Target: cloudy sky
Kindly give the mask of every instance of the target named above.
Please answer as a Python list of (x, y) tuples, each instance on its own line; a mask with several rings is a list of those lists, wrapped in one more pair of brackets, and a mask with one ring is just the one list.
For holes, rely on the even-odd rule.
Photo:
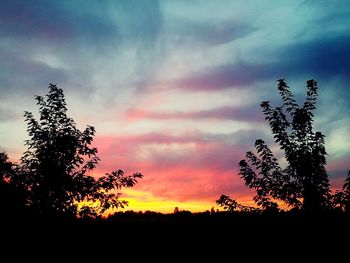
[(350, 159), (350, 49), (350, 6), (347, 0), (281, 1), (236, 0), (226, 1), (137, 0), (101, 1), (87, 0), (47, 1), (1, 0), (0, 5), (0, 151), (6, 151), (12, 160), (17, 160), (24, 150), (23, 142), (27, 137), (23, 114), (24, 110), (37, 111), (33, 96), (46, 94), (48, 84), (52, 82), (64, 89), (70, 116), (74, 118), (80, 128), (93, 124), (97, 130), (95, 144), (102, 160), (94, 175), (98, 176), (120, 167), (128, 173), (139, 170), (145, 177), (133, 190), (124, 191), (124, 195), (130, 202), (130, 209), (172, 211), (174, 206), (195, 211), (210, 209), (220, 194), (228, 194), (244, 203), (251, 204), (252, 194), (237, 175), (238, 163), (253, 146), (257, 137), (271, 143), (273, 149), (277, 150), (259, 107), (260, 101), (269, 100), (276, 106), (279, 102), (275, 80), (284, 77), (301, 103), (305, 92), (305, 81), (313, 78), (319, 82), (320, 92), (315, 128), (325, 133), (328, 155), (328, 169), (333, 187), (339, 186), (349, 167)]

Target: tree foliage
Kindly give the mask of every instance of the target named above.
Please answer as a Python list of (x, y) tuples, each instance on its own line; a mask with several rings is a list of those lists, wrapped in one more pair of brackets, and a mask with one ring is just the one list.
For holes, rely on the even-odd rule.
[(341, 202), (342, 205), (345, 212), (350, 213), (350, 169), (348, 172), (347, 178), (346, 176), (345, 182), (343, 188), (343, 198)]
[(332, 202), (334, 207), (338, 207), (339, 208), (343, 211), (347, 213), (350, 213), (350, 170), (349, 170), (343, 186), (342, 190), (338, 191), (333, 195)]
[(6, 153), (4, 152), (0, 152), (0, 183), (6, 183), (6, 181), (8, 181), (11, 176), (13, 169), (12, 170), (13, 165), (8, 159), (8, 157)]
[(225, 210), (229, 212), (239, 211), (244, 212), (250, 212), (248, 213), (255, 212), (259, 212), (259, 209), (257, 208), (252, 207), (248, 206), (245, 206), (232, 199), (228, 196), (224, 195), (221, 195), (219, 199), (217, 200), (217, 204), (223, 207), (224, 209)]
[(100, 159), (97, 155), (97, 148), (92, 146), (95, 130), (93, 126), (87, 126), (85, 130), (81, 131), (77, 128), (73, 119), (67, 116), (67, 108), (63, 90), (50, 83), (47, 97), (36, 96), (36, 100), (39, 107), (39, 119), (35, 118), (31, 112), (25, 112), (24, 116), (26, 121), (29, 138), (25, 143), (27, 148), (21, 159), (20, 170), (17, 176), (28, 193), (27, 204), (37, 212), (42, 214), (83, 216), (88, 217), (94, 217), (103, 213), (108, 209), (127, 206), (127, 202), (119, 199), (120, 195), (117, 191), (124, 187), (131, 187), (135, 185), (138, 179), (143, 177), (139, 172), (129, 176), (125, 176), (122, 170), (113, 171), (97, 179), (88, 174), (96, 167)]
[(239, 174), (244, 180), (247, 187), (257, 190), (254, 200), (257, 204), (265, 209), (270, 208), (278, 208), (277, 201), (281, 201), (291, 207), (302, 208), (306, 211), (312, 212), (327, 208), (330, 204), (329, 200), (330, 194), (328, 176), (325, 168), (326, 160), (325, 156), (324, 135), (320, 132), (314, 131), (313, 126), (314, 111), (316, 107), (318, 92), (317, 82), (314, 80), (307, 81), (307, 94), (305, 102), (301, 106), (297, 104), (293, 94), (284, 80), (280, 79), (278, 82), (278, 88), (283, 104), (278, 107), (272, 107), (268, 101), (263, 101), (260, 105), (276, 142), (284, 152), (284, 157), (288, 164), (286, 168), (282, 169), (277, 160), (270, 149), (263, 140), (259, 139), (255, 141), (256, 154), (250, 151), (246, 153), (246, 158), (239, 162), (240, 171)]
[(25, 202), (25, 193), (21, 187), (17, 183), (14, 179), (16, 173), (17, 167), (14, 163), (10, 162), (6, 153), (4, 152), (0, 152), (0, 205), (2, 212), (6, 214), (7, 216), (14, 217), (24, 212)]

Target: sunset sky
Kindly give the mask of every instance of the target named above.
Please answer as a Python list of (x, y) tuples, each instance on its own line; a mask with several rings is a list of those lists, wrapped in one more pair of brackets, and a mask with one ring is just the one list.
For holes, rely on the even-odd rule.
[(277, 150), (259, 106), (260, 101), (270, 100), (274, 106), (280, 104), (276, 84), (278, 78), (285, 78), (301, 103), (306, 92), (305, 81), (313, 78), (319, 82), (319, 100), (316, 115), (316, 129), (325, 133), (328, 156), (327, 168), (334, 188), (340, 186), (350, 166), (350, 7), (347, 0), (282, 1), (236, 0), (227, 1), (137, 0), (100, 1), (96, 0), (36, 1), (0, 0), (0, 151), (6, 151), (12, 160), (18, 160), (24, 150), (24, 141), (27, 137), (23, 114), (25, 110), (37, 112), (33, 96), (46, 94), (49, 82), (56, 84), (65, 91), (70, 115), (82, 130), (86, 125), (93, 125), (97, 131), (94, 145), (98, 148), (101, 162), (93, 175), (98, 176), (119, 168), (129, 173), (140, 171), (145, 176), (135, 188), (123, 192), (123, 196), (130, 201), (129, 209), (171, 212), (175, 206), (193, 211), (209, 210), (221, 194), (226, 194), (246, 204), (252, 204), (252, 192), (246, 188), (237, 174), (239, 162), (248, 150), (252, 150), (256, 139), (260, 138), (270, 143), (272, 149)]

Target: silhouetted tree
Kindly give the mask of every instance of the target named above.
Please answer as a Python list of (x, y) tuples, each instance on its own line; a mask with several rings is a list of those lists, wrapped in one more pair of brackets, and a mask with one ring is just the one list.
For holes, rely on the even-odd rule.
[(292, 93), (284, 80), (280, 79), (278, 82), (278, 89), (283, 102), (282, 106), (276, 107), (271, 107), (268, 101), (261, 102), (261, 105), (264, 115), (270, 126), (274, 138), (284, 152), (284, 156), (288, 164), (287, 169), (282, 169), (271, 151), (264, 141), (260, 139), (256, 140), (255, 145), (258, 156), (252, 152), (247, 152), (246, 159), (239, 162), (240, 170), (240, 176), (244, 179), (246, 186), (256, 189), (256, 193), (254, 200), (257, 204), (265, 209), (270, 208), (277, 208), (277, 200), (281, 201), (292, 207), (301, 207), (304, 211), (313, 212), (329, 207), (329, 200), (330, 194), (328, 177), (324, 165), (326, 164), (324, 140), (324, 135), (320, 132), (314, 132), (313, 127), (313, 112), (316, 108), (317, 94), (318, 89), (316, 80), (311, 80), (307, 81), (307, 96), (303, 105), (299, 107)]
[(13, 171), (12, 166), (13, 168), (13, 164), (8, 160), (8, 157), (6, 153), (4, 152), (0, 152), (0, 183), (4, 183), (9, 180), (10, 176)]
[(115, 171), (97, 179), (88, 175), (98, 163), (97, 149), (91, 146), (95, 132), (94, 127), (89, 126), (83, 131), (78, 130), (73, 119), (67, 116), (67, 109), (63, 90), (50, 83), (47, 97), (36, 96), (37, 105), (39, 105), (39, 120), (35, 119), (31, 112), (25, 112), (24, 116), (27, 123), (27, 129), (30, 139), (26, 141), (27, 150), (22, 157), (18, 176), (28, 193), (27, 204), (38, 213), (48, 215), (71, 215), (85, 217), (94, 217), (101, 214), (108, 209), (127, 206), (127, 202), (119, 199), (120, 194), (115, 191), (125, 187), (131, 187), (137, 183), (137, 179), (143, 177), (139, 172), (129, 176), (125, 176), (122, 170)]
[(333, 205), (334, 207), (338, 207), (343, 211), (350, 213), (350, 170), (349, 170), (342, 189), (341, 191), (337, 191), (333, 196)]
[(222, 206), (226, 211), (231, 212), (239, 211), (244, 212), (259, 212), (259, 209), (257, 208), (252, 207), (248, 206), (245, 206), (232, 199), (228, 196), (224, 195), (221, 195), (219, 199), (216, 201), (218, 205)]
[(17, 169), (16, 165), (9, 161), (6, 153), (0, 151), (0, 206), (2, 214), (6, 217), (14, 217), (21, 214), (21, 213), (25, 212), (25, 193), (21, 187), (13, 179)]
[(344, 210), (348, 213), (350, 213), (350, 169), (348, 172), (347, 179), (346, 177), (345, 182), (343, 188), (344, 197), (343, 198), (342, 203), (344, 207)]

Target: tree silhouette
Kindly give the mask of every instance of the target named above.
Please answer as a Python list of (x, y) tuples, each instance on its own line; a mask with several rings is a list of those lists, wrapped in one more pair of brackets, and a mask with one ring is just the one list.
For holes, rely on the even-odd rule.
[(229, 212), (233, 212), (238, 210), (242, 212), (257, 212), (260, 210), (258, 209), (253, 207), (247, 206), (240, 204), (235, 200), (231, 199), (230, 197), (225, 195), (221, 195), (219, 199), (217, 200), (217, 204), (221, 206), (226, 210)]
[(100, 215), (108, 209), (127, 206), (127, 201), (119, 199), (120, 194), (115, 191), (125, 187), (131, 187), (137, 183), (137, 179), (142, 178), (140, 172), (126, 177), (122, 170), (117, 170), (97, 179), (87, 174), (95, 168), (99, 161), (96, 148), (91, 146), (95, 132), (94, 127), (89, 126), (83, 131), (78, 130), (73, 119), (67, 116), (67, 109), (63, 90), (50, 83), (47, 97), (36, 96), (36, 100), (39, 107), (39, 120), (35, 119), (31, 112), (25, 112), (24, 116), (27, 123), (27, 129), (30, 139), (25, 142), (27, 149), (21, 159), (20, 168), (17, 176), (28, 193), (27, 205), (34, 209), (37, 213), (47, 215), (69, 215), (85, 217), (93, 217)]
[(0, 152), (0, 182), (1, 184), (6, 183), (9, 179), (10, 178), (13, 171), (12, 166), (13, 168), (13, 164), (8, 160), (8, 157), (6, 153), (4, 152)]
[(341, 191), (337, 191), (333, 196), (333, 205), (334, 207), (338, 207), (343, 211), (350, 214), (350, 170), (349, 170), (342, 189)]
[(350, 213), (350, 169), (348, 172), (347, 178), (346, 176), (345, 182), (343, 187), (343, 191), (344, 195), (343, 197), (342, 204), (344, 208), (344, 210), (348, 213)]
[[(250, 151), (246, 153), (246, 159), (239, 162), (240, 170), (239, 175), (244, 179), (246, 186), (256, 189), (256, 194), (253, 199), (258, 205), (265, 209), (270, 208), (278, 208), (277, 201), (281, 201), (292, 207), (301, 208), (307, 212), (313, 213), (329, 207), (330, 194), (328, 177), (324, 165), (326, 164), (324, 140), (324, 135), (320, 132), (314, 132), (313, 127), (313, 112), (316, 108), (318, 86), (316, 80), (311, 80), (307, 81), (307, 96), (303, 105), (299, 107), (292, 93), (284, 80), (280, 79), (278, 82), (278, 89), (283, 102), (282, 106), (276, 107), (271, 107), (269, 101), (263, 101), (260, 106), (271, 129), (275, 142), (279, 144), (284, 153), (285, 160), (288, 162), (288, 166), (283, 170), (269, 148), (262, 139), (256, 140), (255, 145), (257, 155)], [(225, 207), (225, 204), (217, 202)]]
[(0, 206), (2, 211), (6, 216), (10, 217), (14, 217), (24, 212), (25, 212), (25, 193), (21, 187), (17, 183), (14, 179), (17, 167), (16, 165), (9, 161), (6, 153), (0, 151)]

